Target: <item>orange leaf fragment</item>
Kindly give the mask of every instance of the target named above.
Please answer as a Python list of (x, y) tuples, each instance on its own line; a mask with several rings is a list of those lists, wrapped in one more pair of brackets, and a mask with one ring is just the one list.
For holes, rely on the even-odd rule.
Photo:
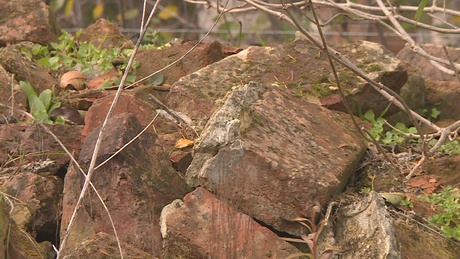
[(178, 140), (175, 144), (175, 148), (181, 149), (187, 147), (194, 145), (194, 141), (192, 140), (182, 138)]

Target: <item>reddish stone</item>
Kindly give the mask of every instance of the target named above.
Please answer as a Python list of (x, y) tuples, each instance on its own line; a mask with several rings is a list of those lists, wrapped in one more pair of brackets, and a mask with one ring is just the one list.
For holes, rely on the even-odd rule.
[[(161, 249), (161, 239), (158, 220), (162, 208), (173, 200), (184, 196), (189, 190), (183, 179), (177, 174), (171, 166), (166, 152), (158, 144), (158, 139), (156, 135), (147, 131), (125, 149), (96, 171), (91, 179), (109, 210), (121, 241), (125, 242), (155, 256), (159, 256)], [(93, 190), (89, 190), (89, 194), (85, 197), (84, 202), (77, 215), (75, 224), (71, 230), (68, 244), (65, 248), (67, 252), (79, 246), (86, 239), (99, 232), (113, 233), (112, 227), (106, 213)], [(110, 118), (105, 132), (96, 164), (99, 164), (113, 154), (143, 129), (135, 115), (127, 113), (123, 113)], [(72, 166), (65, 177), (63, 205), (63, 217), (61, 225), (61, 237), (63, 237), (76, 204), (84, 179), (83, 175)], [(79, 162), (83, 169), (87, 169), (90, 162), (99, 131), (97, 128), (88, 135), (79, 158)]]
[[(128, 94), (123, 93), (120, 97), (118, 102), (115, 108), (112, 116), (123, 113), (131, 113), (135, 115), (140, 122), (143, 127), (147, 126), (150, 121), (156, 116), (156, 112), (153, 106), (148, 103), (143, 101), (138, 98)], [(110, 95), (95, 101), (86, 114), (85, 119), (85, 126), (82, 133), (82, 141), (84, 141), (85, 137), (96, 128), (100, 126), (105, 118), (114, 98), (114, 95)]]
[(293, 246), (282, 240), (275, 234), (268, 229), (260, 225), (250, 217), (237, 211), (226, 203), (221, 201), (204, 188), (199, 187), (194, 191), (186, 195), (183, 202), (177, 200), (163, 209), (161, 220), (164, 250), (162, 257), (167, 258), (285, 258), (300, 251)]
[(28, 41), (41, 44), (42, 45), (47, 45), (51, 42), (56, 42), (61, 32), (53, 13), (43, 0), (18, 0), (14, 1), (0, 0), (0, 10), (2, 10), (2, 17), (0, 27), (0, 46), (4, 46), (8, 44), (12, 44), (24, 41)]

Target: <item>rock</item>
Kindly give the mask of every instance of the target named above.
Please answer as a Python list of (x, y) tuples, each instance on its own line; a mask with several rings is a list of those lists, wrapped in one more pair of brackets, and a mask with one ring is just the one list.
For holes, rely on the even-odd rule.
[[(195, 129), (200, 132), (203, 128), (226, 94), (233, 88), (255, 81), (277, 89), (284, 88), (289, 94), (311, 102), (320, 103), (326, 107), (337, 110), (344, 110), (326, 57), (307, 41), (298, 40), (287, 44), (270, 47), (250, 47), (238, 53), (206, 67), (196, 72), (183, 77), (171, 87), (167, 102), (172, 109), (186, 113), (194, 122)], [(371, 77), (385, 84), (397, 93), (407, 80), (407, 75), (404, 64), (377, 44), (366, 42), (351, 44), (337, 48), (365, 71), (371, 73)], [(353, 73), (345, 69), (339, 69), (338, 73), (342, 81), (342, 85), (350, 100), (359, 99), (362, 111), (373, 110), (375, 114), (379, 114), (388, 106), (388, 102)], [(350, 102), (356, 115), (358, 113), (357, 101)], [(388, 114), (398, 111), (392, 108)]]
[[(353, 43), (346, 43), (334, 49), (344, 55), (372, 79), (383, 84), (398, 94), (400, 94), (401, 89), (407, 81), (408, 77), (406, 64), (397, 58), (380, 44), (367, 41), (360, 41)], [(358, 116), (360, 109), (363, 113), (369, 110), (373, 110), (375, 114), (380, 114), (386, 109), (390, 102), (366, 82), (348, 70), (344, 69), (338, 69), (338, 77), (345, 92), (347, 101), (354, 114)], [(332, 93), (325, 97), (320, 98), (322, 105), (330, 109), (346, 112), (346, 110), (337, 91), (333, 91)], [(323, 87), (331, 87), (332, 81), (332, 89), (335, 89), (335, 83), (333, 75), (326, 76), (328, 82), (320, 82)], [(400, 110), (393, 104), (387, 112), (387, 116), (393, 114)]]
[(83, 31), (78, 39), (79, 42), (89, 42), (96, 46), (100, 46), (104, 48), (110, 49), (116, 47), (134, 47), (133, 43), (121, 33), (120, 28), (116, 24), (109, 21), (105, 19), (101, 18), (94, 23)]
[[(329, 240), (329, 245), (341, 247), (345, 251), (341, 252), (340, 258), (348, 259), (363, 258), (383, 258), (387, 259), (396, 258), (401, 258), (400, 245), (397, 240), (395, 231), (393, 225), (393, 221), (386, 208), (383, 198), (377, 193), (372, 190), (367, 197), (359, 201), (354, 198), (341, 205), (338, 210), (337, 215), (333, 222), (328, 222), (327, 227), (323, 230), (323, 234), (332, 231), (335, 240), (335, 244)], [(324, 243), (319, 249), (324, 249)]]
[(60, 211), (61, 195), (63, 185), (62, 180), (57, 177), (52, 175), (57, 172), (48, 172), (46, 176), (31, 172), (24, 171), (10, 177), (0, 188), (1, 191), (20, 201), (27, 206), (27, 208), (18, 206), (19, 210), (14, 209), (11, 213), (17, 224), (24, 229), (39, 236), (41, 240), (55, 241)]
[[(22, 165), (18, 162), (25, 163), (49, 159), (56, 162), (60, 168), (68, 165), (70, 158), (63, 151), (61, 147), (39, 124), (0, 124), (0, 138), (1, 140), (0, 147), (4, 152), (0, 152), (0, 164), (5, 167), (9, 167)], [(80, 140), (82, 127), (78, 126), (57, 124), (46, 125), (61, 141), (74, 156), (78, 156), (81, 147)]]
[(160, 220), (164, 249), (162, 258), (203, 258), (207, 257), (214, 258), (286, 258), (290, 255), (301, 252), (293, 246), (282, 240), (275, 234), (268, 229), (260, 225), (250, 217), (235, 210), (224, 202), (219, 200), (208, 191), (200, 187), (186, 195), (184, 201), (176, 200), (163, 209)]
[[(454, 76), (446, 73), (433, 66), (430, 61), (426, 58), (414, 52), (411, 47), (406, 45), (397, 55), (399, 59), (406, 62), (418, 70), (424, 77), (424, 79), (432, 81), (458, 81), (458, 79)], [(444, 50), (442, 45), (426, 44), (422, 44), (421, 47), (428, 53), (436, 57), (447, 59), (446, 54)], [(459, 60), (460, 56), (460, 49), (452, 47), (447, 47), (449, 59), (455, 61)]]
[[(157, 142), (159, 138), (150, 131), (146, 131), (140, 137), (107, 163), (96, 171), (92, 181), (110, 212), (119, 235), (121, 241), (125, 242), (155, 256), (159, 256), (161, 249), (161, 238), (158, 221), (162, 208), (175, 199), (181, 198), (190, 190), (183, 179), (172, 169), (166, 152)], [(83, 241), (99, 232), (113, 233), (112, 227), (103, 208), (94, 192), (91, 189), (77, 215), (75, 223), (71, 231), (66, 251), (70, 252), (81, 245)], [(110, 118), (96, 163), (97, 165), (109, 157), (141, 131), (143, 127), (133, 114), (123, 113)], [(72, 165), (65, 178), (63, 204), (63, 216), (61, 226), (61, 237), (63, 237), (80, 192), (84, 177)], [(87, 137), (78, 161), (83, 168), (88, 168), (94, 147), (99, 132), (96, 128)], [(129, 103), (119, 103), (125, 105)]]
[[(4, 68), (0, 63), (0, 104), (11, 106), (13, 106), (17, 109), (26, 110), (28, 100), (27, 99), (25, 94), (19, 84), (15, 81), (11, 82), (11, 76)], [(5, 108), (0, 106), (0, 114), (5, 117), (9, 116), (11, 113), (10, 109)], [(16, 118), (20, 117), (18, 112), (14, 112), (12, 117)], [(12, 98), (12, 91), (14, 94), (14, 98)], [(14, 99), (14, 104), (12, 103)]]
[[(51, 89), (53, 86), (58, 84), (57, 80), (50, 75), (48, 70), (40, 66), (34, 62), (27, 58), (22, 55), (20, 49), (25, 45), (29, 44), (24, 42), (15, 45), (7, 46), (9, 47), (0, 48), (0, 65), (9, 73), (15, 75), (14, 79), (19, 82), (20, 81), (28, 81), (35, 89), (38, 96), (43, 90), (47, 89)], [(10, 87), (6, 88), (11, 91)], [(6, 102), (7, 105), (10, 102)], [(5, 82), (9, 82), (9, 80)]]
[(77, 92), (61, 92), (57, 99), (61, 102), (61, 106), (87, 111), (95, 101), (109, 95), (112, 95), (113, 93), (109, 91), (105, 91), (90, 89)]
[(347, 117), (343, 114), (330, 111), (318, 105), (309, 103), (302, 99), (290, 96), (284, 88), (267, 88), (262, 84), (250, 83), (236, 88), (229, 93), (219, 109), (213, 114), (195, 145), (193, 160), (187, 171), (186, 178), (190, 186), (202, 186), (216, 194), (220, 199), (227, 200), (241, 211), (281, 231), (296, 235), (300, 234), (299, 224), (290, 220), (300, 216), (309, 215), (309, 210), (318, 202), (324, 206), (332, 195), (340, 193), (358, 164), (364, 152), (364, 145), (360, 137), (354, 134)]
[[(221, 44), (214, 40), (213, 42), (200, 44), (191, 52), (178, 63), (167, 69), (161, 72), (164, 79), (159, 83), (171, 84), (175, 83), (180, 78), (196, 71), (208, 65), (220, 60), (224, 57)], [(137, 77), (140, 78), (147, 76), (161, 69), (175, 61), (191, 49), (196, 43), (189, 41), (185, 41), (179, 44), (175, 44), (168, 48), (161, 50), (152, 49), (138, 52), (135, 58), (140, 61), (140, 65), (135, 72)], [(148, 79), (146, 84), (151, 84), (152, 79)]]
[[(426, 91), (425, 81), (421, 75), (413, 70), (408, 70), (408, 79), (406, 83), (402, 87), (400, 91), (400, 96), (413, 111), (419, 111), (426, 107), (425, 99)], [(400, 110), (400, 111), (390, 116), (385, 116), (393, 126), (394, 125), (399, 122), (405, 123), (407, 125), (411, 125), (410, 120), (405, 111)], [(381, 114), (376, 114), (377, 117)]]
[[(77, 248), (63, 258), (68, 259), (82, 259), (105, 258), (120, 258), (119, 250), (116, 239), (112, 236), (106, 233), (100, 232), (95, 235), (88, 238)], [(121, 245), (123, 253), (123, 258), (131, 259), (140, 258), (146, 259), (155, 258), (155, 257), (121, 241)]]
[[(0, 253), (3, 258), (28, 259), (34, 259), (49, 258), (48, 255), (52, 253), (50, 242), (43, 242), (39, 244), (26, 232), (20, 229), (9, 216), (9, 212), (12, 208), (6, 203), (6, 198), (1, 195), (0, 198), (0, 243), (2, 244), (0, 247)], [(9, 202), (16, 202), (10, 199)]]
[[(143, 127), (147, 126), (150, 121), (154, 118), (156, 112), (153, 106), (148, 103), (141, 100), (131, 95), (123, 93), (120, 97), (118, 102), (114, 110), (113, 115), (121, 114), (126, 112), (135, 114)], [(100, 126), (105, 118), (108, 111), (114, 99), (114, 95), (110, 95), (103, 98), (98, 99), (90, 108), (86, 114), (85, 119), (85, 126), (82, 133), (83, 139), (92, 131), (96, 128)]]
[(448, 82), (446, 81), (433, 81), (427, 83), (426, 100), (426, 106), (430, 111), (430, 108), (436, 108), (440, 113), (437, 120), (453, 120), (455, 121), (460, 119), (460, 83), (457, 81)]
[(16, 1), (0, 0), (0, 10), (2, 10), (2, 18), (0, 24), (0, 48), (9, 44), (14, 44), (23, 41), (29, 41), (43, 45), (47, 45), (51, 42), (56, 42), (61, 32), (53, 13), (47, 5), (41, 0), (24, 0)]

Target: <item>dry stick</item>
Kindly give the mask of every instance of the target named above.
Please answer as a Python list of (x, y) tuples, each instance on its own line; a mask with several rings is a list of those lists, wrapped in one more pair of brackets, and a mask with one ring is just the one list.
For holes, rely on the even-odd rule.
[[(128, 89), (137, 84), (144, 81), (173, 66), (181, 61), (197, 47), (204, 41), (217, 24), (224, 12), (220, 12), (218, 16), (215, 21), (211, 27), (201, 39), (186, 52), (176, 60), (164, 67), (154, 72), (153, 73), (138, 80), (129, 85), (128, 85), (123, 89)], [(228, 5), (228, 0), (226, 2)]]
[[(59, 139), (59, 138), (42, 123), (38, 121), (36, 121), (61, 147), (81, 173), (86, 177), (86, 175), (84, 171), (71, 153)], [(118, 234), (115, 227), (113, 219), (110, 213), (108, 208), (105, 204), (101, 196), (91, 181), (90, 184), (104, 208), (106, 212), (111, 223), (118, 246), (120, 252), (121, 254), (121, 248), (119, 239)], [(31, 114), (21, 110), (17, 110), (15, 111), (20, 112), (24, 114), (28, 117), (35, 120), (35, 118)], [(7, 105), (0, 104), (0, 107), (8, 108), (9, 109), (13, 109), (13, 107), (5, 106)]]
[[(311, 10), (322, 42), (323, 48), (322, 48), (326, 53), (328, 60), (334, 76), (342, 101), (355, 127), (364, 139), (369, 140), (366, 136), (363, 131), (365, 129), (360, 127), (356, 121), (352, 111), (347, 101), (341, 85), (333, 62), (328, 50), (328, 46), (325, 38), (321, 28), (319, 25), (319, 21), (317, 17), (313, 3), (309, 0), (309, 1), (312, 6)], [(383, 148), (368, 131), (365, 131), (372, 141), (380, 151), (383, 155), (386, 160), (400, 173), (402, 172), (399, 169), (389, 157), (388, 157)], [(287, 9), (287, 12), (291, 18), (294, 20), (292, 15)]]
[(12, 99), (11, 103), (11, 107), (10, 112), (11, 117), (14, 117), (14, 101), (15, 103), (14, 96), (15, 96), (14, 92), (14, 88), (13, 84), (14, 80), (14, 74), (15, 73), (11, 74), (10, 80), (11, 94), (11, 99)]
[[(127, 65), (127, 68), (124, 73), (118, 89), (111, 106), (103, 123), (100, 129), (98, 138), (96, 142), (95, 147), (88, 172), (83, 187), (69, 223), (67, 231), (61, 243), (61, 251), (64, 246), (68, 237), (73, 223), (75, 219), (76, 213), (81, 205), (82, 201), (88, 187), (88, 183), (91, 183), (90, 179), (94, 171), (97, 154), (100, 148), (100, 144), (102, 137), (102, 135), (105, 130), (108, 119), (113, 112), (115, 106), (118, 101), (119, 97), (124, 89), (123, 86), (126, 80), (129, 70), (133, 63), (134, 57), (147, 30), (147, 27), (151, 20), (155, 11), (157, 8), (160, 0), (158, 0), (152, 10), (146, 22), (146, 24), (144, 27), (144, 18), (142, 20), (140, 36), (136, 44), (132, 54)], [(199, 42), (177, 60), (171, 64), (160, 70), (128, 86), (128, 87), (149, 78), (154, 75), (173, 65), (177, 63), (181, 60), (187, 55), (207, 37), (213, 28), (214, 28), (222, 14), (221, 12), (212, 27), (203, 37)], [(144, 0), (144, 11), (146, 6), (146, 2)], [(57, 258), (60, 259), (60, 254), (59, 252)], [(123, 258), (122, 253), (120, 258)]]
[[(63, 256), (60, 251), (64, 249), (72, 228), (75, 221), (76, 214), (78, 210), (82, 204), (83, 198), (86, 194), (91, 178), (94, 173), (94, 169), (96, 161), (102, 141), (102, 137), (107, 125), (109, 119), (112, 114), (115, 107), (123, 90), (123, 87), (126, 81), (127, 76), (134, 60), (134, 57), (147, 30), (147, 26), (150, 22), (161, 0), (158, 0), (155, 5), (152, 9), (145, 26), (141, 28), (140, 36), (131, 55), (115, 96), (111, 106), (101, 126), (98, 137), (96, 141), (95, 146), (89, 167), (88, 172), (79, 197), (76, 205), (68, 225), (68, 227), (61, 244), (60, 250), (57, 255), (57, 259), (61, 258)], [(119, 257), (123, 258), (122, 253)]]
[(446, 45), (444, 45), (442, 46), (446, 56), (450, 64), (453, 68), (455, 75), (458, 81), (460, 82), (460, 77), (458, 69), (455, 65), (453, 61), (449, 55)]
[(154, 96), (152, 94), (148, 94), (149, 98), (150, 98), (159, 106), (169, 114), (174, 117), (177, 121), (182, 123), (189, 127), (194, 133), (196, 137), (200, 136), (198, 134), (192, 126), (188, 123), (180, 116), (174, 111), (170, 109)]
[[(376, 82), (372, 79), (360, 69), (354, 65), (351, 61), (344, 57), (338, 52), (331, 48), (328, 49), (329, 54), (338, 62), (346, 67), (369, 83), (369, 84), (383, 96), (391, 102), (406, 112), (419, 133), (421, 133), (419, 126), (415, 120), (415, 118), (424, 123), (436, 129), (436, 130), (440, 130), (440, 128), (418, 114), (411, 110), (402, 98), (396, 93), (384, 85)], [(262, 5), (260, 5), (251, 0), (245, 0), (245, 1), (266, 12), (270, 14), (278, 16), (281, 19), (283, 19), (294, 25), (300, 31), (311, 41), (316, 45), (322, 49), (322, 44), (318, 40), (312, 36), (302, 27), (298, 23), (295, 19), (291, 19), (285, 15), (281, 13), (271, 10)]]
[(133, 142), (137, 139), (151, 126), (158, 116), (159, 114), (159, 112), (157, 112), (153, 119), (152, 119), (146, 127), (129, 141), (125, 144), (118, 150), (108, 158), (104, 161), (94, 168), (94, 170), (96, 170), (103, 166), (105, 164), (122, 151)]

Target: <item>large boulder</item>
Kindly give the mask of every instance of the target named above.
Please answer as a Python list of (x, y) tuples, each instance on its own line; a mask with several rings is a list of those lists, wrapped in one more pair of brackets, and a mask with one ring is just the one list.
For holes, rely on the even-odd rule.
[(238, 87), (229, 93), (219, 109), (212, 115), (194, 148), (194, 157), (185, 177), (190, 186), (202, 186), (215, 193), (222, 199), (227, 200), (245, 213), (279, 230), (293, 234), (300, 234), (299, 224), (290, 221), (298, 216), (308, 215), (311, 208), (317, 203), (325, 205), (332, 195), (340, 193), (357, 166), (364, 151), (363, 141), (354, 133), (346, 116), (295, 97), (289, 97), (289, 93), (280, 89), (267, 88), (264, 84), (250, 83), (244, 86)]
[[(147, 131), (108, 162), (97, 170), (91, 180), (110, 213), (121, 241), (155, 256), (161, 254), (161, 238), (158, 218), (163, 207), (175, 199), (181, 198), (190, 190), (182, 179), (172, 168), (168, 159), (165, 150), (159, 145), (157, 136)], [(69, 240), (65, 249), (66, 254), (83, 245), (84, 241), (100, 232), (112, 234), (113, 230), (104, 208), (93, 190), (89, 190), (82, 207), (78, 211), (74, 224), (70, 232)], [(108, 123), (96, 164), (99, 164), (112, 155), (142, 130), (143, 128), (134, 114), (122, 113), (111, 118)], [(64, 237), (84, 181), (84, 175), (72, 165), (66, 176), (64, 184), (63, 213), (61, 227), (61, 237)], [(87, 137), (78, 161), (84, 170), (88, 168), (100, 129), (95, 129)]]
[(60, 33), (60, 28), (53, 13), (43, 0), (21, 0), (17, 1), (1, 0), (0, 3), (0, 10), (2, 10), (2, 17), (0, 20), (0, 47), (10, 44), (14, 44), (23, 41), (29, 41), (43, 45), (47, 45), (51, 42), (56, 42)]

